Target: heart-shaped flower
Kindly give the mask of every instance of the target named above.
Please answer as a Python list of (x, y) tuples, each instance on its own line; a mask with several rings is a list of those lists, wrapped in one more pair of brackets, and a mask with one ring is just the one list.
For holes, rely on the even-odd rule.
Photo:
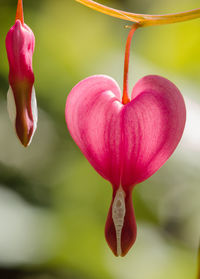
[(120, 89), (114, 80), (107, 76), (100, 75), (87, 78), (76, 85), (69, 94), (66, 105), (66, 120), (70, 134), (88, 160), (98, 173), (111, 183), (113, 187), (113, 197), (106, 224), (105, 233), (107, 241), (115, 255), (125, 255), (128, 251), (134, 242), (136, 237), (136, 225), (133, 211), (131, 193), (134, 186), (150, 177), (153, 174), (162, 166), (174, 151), (180, 140), (184, 129), (186, 114), (184, 101), (182, 96), (176, 86), (168, 80), (162, 77), (151, 75), (144, 77), (137, 83), (133, 89), (130, 102), (126, 105), (122, 105)]

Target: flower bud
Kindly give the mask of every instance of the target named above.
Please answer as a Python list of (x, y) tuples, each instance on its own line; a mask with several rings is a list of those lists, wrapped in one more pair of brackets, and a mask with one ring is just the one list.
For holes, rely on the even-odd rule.
[(17, 19), (14, 25), (9, 31), (6, 38), (6, 47), (9, 65), (9, 88), (7, 96), (7, 100), (8, 112), (11, 120), (15, 128), (17, 135), (21, 142), (25, 147), (29, 145), (31, 141), (37, 126), (37, 106), (35, 94), (34, 83), (34, 76), (32, 66), (32, 58), (34, 50), (35, 42), (35, 38), (33, 32), (21, 19)]

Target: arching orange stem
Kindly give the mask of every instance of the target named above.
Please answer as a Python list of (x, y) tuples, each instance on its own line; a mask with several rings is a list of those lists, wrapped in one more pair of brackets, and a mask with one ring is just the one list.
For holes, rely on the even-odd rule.
[(128, 78), (129, 66), (130, 54), (130, 50), (132, 38), (134, 33), (138, 27), (137, 24), (133, 24), (133, 25), (128, 35), (126, 46), (125, 54), (124, 65), (124, 76), (123, 93), (122, 102), (124, 105), (131, 101), (130, 100), (128, 94)]
[(105, 14), (118, 18), (126, 20), (139, 24), (141, 28), (142, 27), (157, 25), (167, 24), (186, 21), (198, 18), (200, 18), (200, 8), (195, 9), (184, 12), (171, 14), (158, 15), (140, 14), (133, 13), (127, 12), (124, 11), (111, 8), (94, 1), (90, 0), (74, 0), (90, 8)]
[(20, 20), (23, 26), (24, 22), (23, 7), (23, 1), (22, 0), (18, 0), (17, 10), (16, 15), (16, 19), (14, 20)]

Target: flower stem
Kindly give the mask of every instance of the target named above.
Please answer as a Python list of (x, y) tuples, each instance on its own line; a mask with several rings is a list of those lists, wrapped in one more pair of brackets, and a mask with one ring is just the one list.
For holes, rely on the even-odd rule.
[(16, 21), (19, 20), (21, 21), (22, 25), (24, 25), (24, 21), (23, 8), (23, 1), (22, 0), (18, 0), (17, 10), (16, 15), (16, 20), (15, 18)]
[(120, 10), (114, 9), (100, 4), (94, 1), (90, 0), (75, 0), (78, 2), (88, 7), (105, 14), (122, 19), (137, 23), (140, 27), (151, 26), (156, 25), (169, 24), (173, 23), (186, 21), (198, 18), (200, 18), (200, 8), (195, 9), (180, 13), (169, 14), (163, 15), (159, 15), (139, 14), (127, 12)]
[(122, 102), (124, 105), (127, 104), (129, 101), (130, 103), (130, 100), (128, 96), (128, 76), (129, 66), (130, 50), (132, 38), (134, 33), (138, 27), (137, 24), (133, 24), (133, 25), (130, 31), (129, 32), (127, 40), (125, 53), (124, 66), (124, 75), (123, 92)]

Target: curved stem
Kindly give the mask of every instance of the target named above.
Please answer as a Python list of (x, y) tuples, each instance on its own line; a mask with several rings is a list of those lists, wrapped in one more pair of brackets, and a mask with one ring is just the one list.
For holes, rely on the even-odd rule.
[(24, 19), (23, 10), (23, 1), (22, 0), (18, 0), (17, 10), (16, 15), (16, 20), (15, 18), (16, 22), (18, 20), (20, 20), (23, 26), (24, 23)]
[(138, 27), (136, 24), (134, 24), (129, 32), (129, 34), (127, 40), (125, 53), (124, 66), (124, 75), (123, 92), (122, 102), (124, 105), (127, 104), (129, 101), (130, 103), (130, 100), (128, 96), (128, 76), (129, 66), (130, 50), (132, 38), (134, 33)]
[(200, 8), (195, 9), (180, 13), (169, 14), (163, 15), (157, 15), (139, 14), (127, 12), (120, 10), (114, 9), (100, 4), (94, 1), (90, 0), (75, 0), (78, 2), (88, 7), (105, 14), (125, 20), (126, 20), (137, 23), (140, 27), (150, 26), (157, 25), (167, 24), (186, 21), (198, 18), (200, 18)]

